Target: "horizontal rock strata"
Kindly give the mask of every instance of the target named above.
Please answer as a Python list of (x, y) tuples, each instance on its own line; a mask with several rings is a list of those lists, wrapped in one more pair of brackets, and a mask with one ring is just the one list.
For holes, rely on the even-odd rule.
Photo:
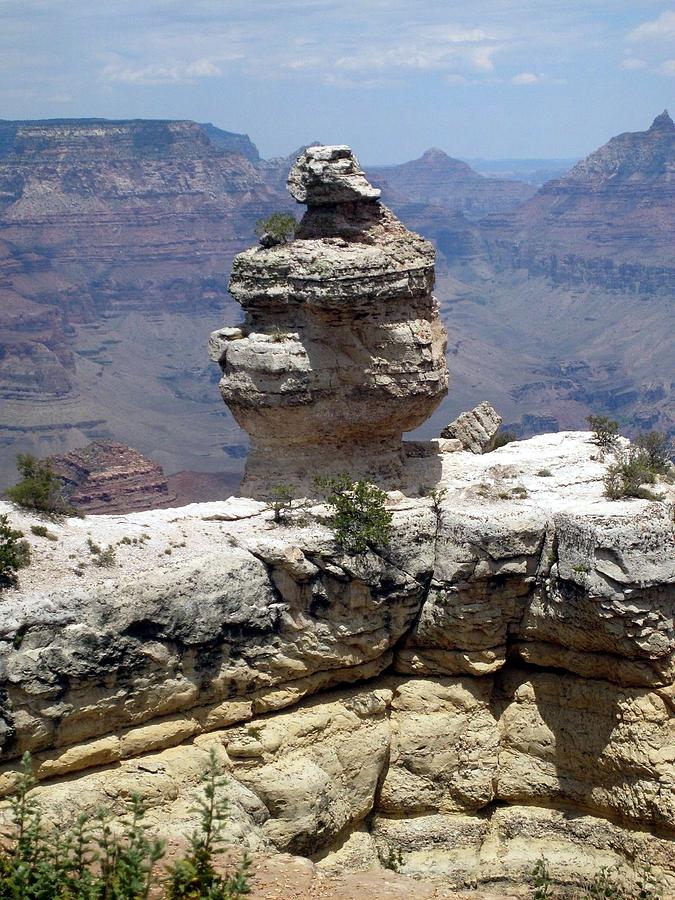
[(113, 442), (98, 441), (58, 457), (51, 457), (49, 461), (52, 470), (63, 479), (65, 495), (70, 503), (83, 513), (123, 513), (138, 509), (148, 509), (168, 504), (177, 497), (169, 488), (168, 481), (160, 465), (125, 445)]
[[(430, 877), (441, 872), (459, 887), (499, 879), (519, 881), (543, 852), (560, 880), (578, 883), (596, 868), (627, 859), (649, 860), (673, 880), (675, 760), (673, 756), (675, 552), (671, 504), (636, 500), (613, 502), (602, 499), (603, 463), (588, 435), (565, 433), (511, 444), (491, 454), (439, 453), (444, 499), (391, 497), (395, 534), (388, 548), (356, 558), (342, 554), (312, 508), (276, 527), (264, 505), (247, 499), (54, 524), (57, 542), (32, 537), (35, 581), (28, 569), (21, 588), (2, 595), (0, 629), (2, 792), (10, 791), (20, 752), (30, 748), (51, 815), (61, 822), (106, 800), (119, 813), (130, 790), (140, 789), (151, 807), (149, 820), (158, 830), (185, 826), (197, 774), (212, 743), (232, 777), (232, 834), (255, 848), (308, 855), (327, 868), (380, 866), (400, 854), (402, 872)], [(85, 580), (71, 555), (83, 557), (87, 538), (116, 547), (118, 570), (89, 569)], [(54, 585), (46, 590), (36, 575), (49, 567)], [(28, 531), (29, 518), (10, 510), (11, 518)]]
[(238, 422), (250, 434), (252, 451), (247, 463), (243, 492), (255, 496), (269, 496), (277, 484), (292, 484), (307, 493), (315, 475), (347, 472), (396, 486), (403, 476), (402, 434), (423, 423), (446, 395), (448, 378), (444, 355), (446, 340), (434, 295), (434, 249), (427, 241), (408, 231), (377, 199), (379, 193), (369, 185), (348, 147), (309, 147), (288, 176), (291, 193), (309, 207), (290, 243), (269, 248), (257, 247), (236, 256), (229, 289), (246, 313), (244, 324), (212, 333), (209, 354), (222, 367), (221, 394)]

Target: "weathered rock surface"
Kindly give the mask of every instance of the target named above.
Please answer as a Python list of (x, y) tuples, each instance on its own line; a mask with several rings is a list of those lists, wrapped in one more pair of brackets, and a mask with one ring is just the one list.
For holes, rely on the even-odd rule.
[(287, 185), (290, 193), (298, 202), (311, 207), (379, 199), (380, 191), (369, 184), (350, 148), (344, 145), (325, 146), (320, 145), (308, 147), (299, 158), (289, 173)]
[[(30, 538), (35, 559), (18, 589), (4, 593), (0, 607), (0, 672), (2, 697), (0, 790), (7, 792), (22, 749), (31, 748), (42, 795), (55, 821), (72, 821), (78, 811), (110, 803), (117, 814), (132, 790), (140, 790), (150, 806), (149, 823), (159, 831), (188, 829), (195, 780), (212, 743), (232, 778), (232, 837), (259, 852), (288, 851), (311, 857), (319, 869), (378, 867), (400, 857), (401, 872), (459, 887), (498, 880), (519, 883), (543, 853), (559, 880), (578, 884), (596, 868), (630, 859), (650, 860), (675, 884), (672, 849), (675, 836), (674, 673), (675, 539), (671, 504), (603, 499), (604, 468), (589, 435), (566, 433), (513, 443), (489, 454), (437, 451), (446, 494), (439, 502), (391, 494), (395, 534), (390, 546), (359, 558), (344, 556), (310, 508), (276, 528), (262, 503), (246, 499), (55, 523), (58, 542)], [(116, 544), (117, 569), (80, 568), (88, 536), (101, 545)], [(11, 519), (28, 531), (30, 517), (10, 509)], [(408, 465), (428, 468), (430, 459), (418, 456)]]
[[(255, 220), (291, 203), (267, 184), (251, 160), (256, 148), (242, 138), (186, 121), (56, 120), (0, 123), (0, 401), (4, 407), (0, 429), (0, 488), (12, 482), (15, 452), (29, 450), (42, 456), (63, 453), (98, 439), (121, 441), (160, 461), (168, 470), (200, 469), (204, 433), (224, 430), (223, 414), (210, 400), (208, 369), (195, 350), (203, 334), (216, 326), (229, 302), (226, 288), (231, 259), (252, 240)], [(172, 441), (165, 440), (169, 420)]]
[(52, 457), (49, 461), (52, 470), (64, 480), (64, 491), (69, 503), (84, 513), (125, 513), (137, 509), (149, 509), (168, 504), (177, 497), (169, 488), (168, 482), (160, 465), (144, 457), (136, 451), (119, 443), (98, 441), (59, 457)]
[(436, 408), (447, 391), (448, 377), (444, 354), (446, 339), (432, 292), (434, 281), (434, 252), (431, 245), (405, 228), (388, 209), (377, 202), (378, 192), (370, 187), (348, 147), (308, 148), (289, 175), (289, 190), (310, 204), (293, 241), (280, 247), (251, 249), (235, 257), (229, 289), (247, 314), (239, 329), (226, 328), (212, 334), (209, 353), (222, 368), (221, 394), (238, 422), (250, 435), (252, 447), (243, 488), (250, 495), (267, 496), (277, 484), (292, 484), (307, 492), (315, 475), (347, 471), (395, 486), (403, 476), (402, 433), (422, 424)]
[(463, 413), (441, 431), (441, 438), (458, 439), (463, 449), (476, 453), (484, 453), (493, 450), (497, 434), (502, 423), (502, 418), (486, 400), (474, 409)]

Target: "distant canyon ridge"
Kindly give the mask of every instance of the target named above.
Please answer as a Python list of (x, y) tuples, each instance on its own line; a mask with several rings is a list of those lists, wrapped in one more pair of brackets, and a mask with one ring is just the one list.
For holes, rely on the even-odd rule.
[[(122, 441), (161, 463), (166, 472), (220, 472), (235, 486), (247, 451), (244, 436), (222, 405), (217, 388), (219, 369), (207, 360), (207, 334), (238, 311), (226, 289), (233, 256), (255, 242), (255, 221), (278, 210), (301, 213), (285, 189), (285, 178), (296, 156), (263, 161), (249, 137), (188, 121), (49, 120), (0, 123), (0, 488), (14, 481), (14, 454), (27, 450), (43, 455), (62, 453), (96, 440)], [(619, 135), (565, 173), (539, 164), (528, 169), (506, 161), (493, 175), (433, 148), (416, 160), (394, 166), (365, 166), (369, 178), (405, 225), (432, 240), (437, 250), (437, 294), (448, 335), (449, 395), (422, 432), (433, 434), (464, 409), (488, 399), (519, 434), (581, 427), (588, 412), (611, 414), (629, 432), (653, 428), (675, 433), (673, 306), (675, 290), (675, 125), (665, 111), (646, 131)]]

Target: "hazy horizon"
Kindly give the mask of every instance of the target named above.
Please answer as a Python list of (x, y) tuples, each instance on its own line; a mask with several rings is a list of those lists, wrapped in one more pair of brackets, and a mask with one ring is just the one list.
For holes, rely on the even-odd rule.
[(583, 157), (618, 132), (644, 130), (665, 107), (672, 107), (675, 82), (675, 9), (655, 0), (565, 0), (476, 0), (468, 12), (465, 4), (428, 0), (414, 4), (397, 0), (260, 0), (255, 6), (240, 0), (197, 0), (187, 8), (177, 0), (113, 0), (97, 8), (81, 0), (0, 0), (0, 41), (1, 55), (0, 112), (1, 119), (69, 118), (74, 117), (192, 119), (251, 136), (265, 158), (284, 155), (311, 139), (351, 144), (364, 162), (387, 164), (412, 159), (434, 145), (457, 157), (478, 159), (573, 159)]

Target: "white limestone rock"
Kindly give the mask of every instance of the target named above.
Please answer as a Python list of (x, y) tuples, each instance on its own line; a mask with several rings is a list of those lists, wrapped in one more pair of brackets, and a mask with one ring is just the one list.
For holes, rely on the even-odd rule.
[(301, 155), (289, 173), (287, 187), (292, 196), (300, 203), (312, 206), (379, 199), (381, 191), (369, 184), (351, 148), (344, 145), (327, 146), (319, 145), (308, 147)]
[(461, 414), (441, 432), (441, 439), (458, 439), (464, 449), (477, 454), (487, 453), (494, 449), (496, 437), (502, 422), (502, 418), (486, 400), (472, 410)]

